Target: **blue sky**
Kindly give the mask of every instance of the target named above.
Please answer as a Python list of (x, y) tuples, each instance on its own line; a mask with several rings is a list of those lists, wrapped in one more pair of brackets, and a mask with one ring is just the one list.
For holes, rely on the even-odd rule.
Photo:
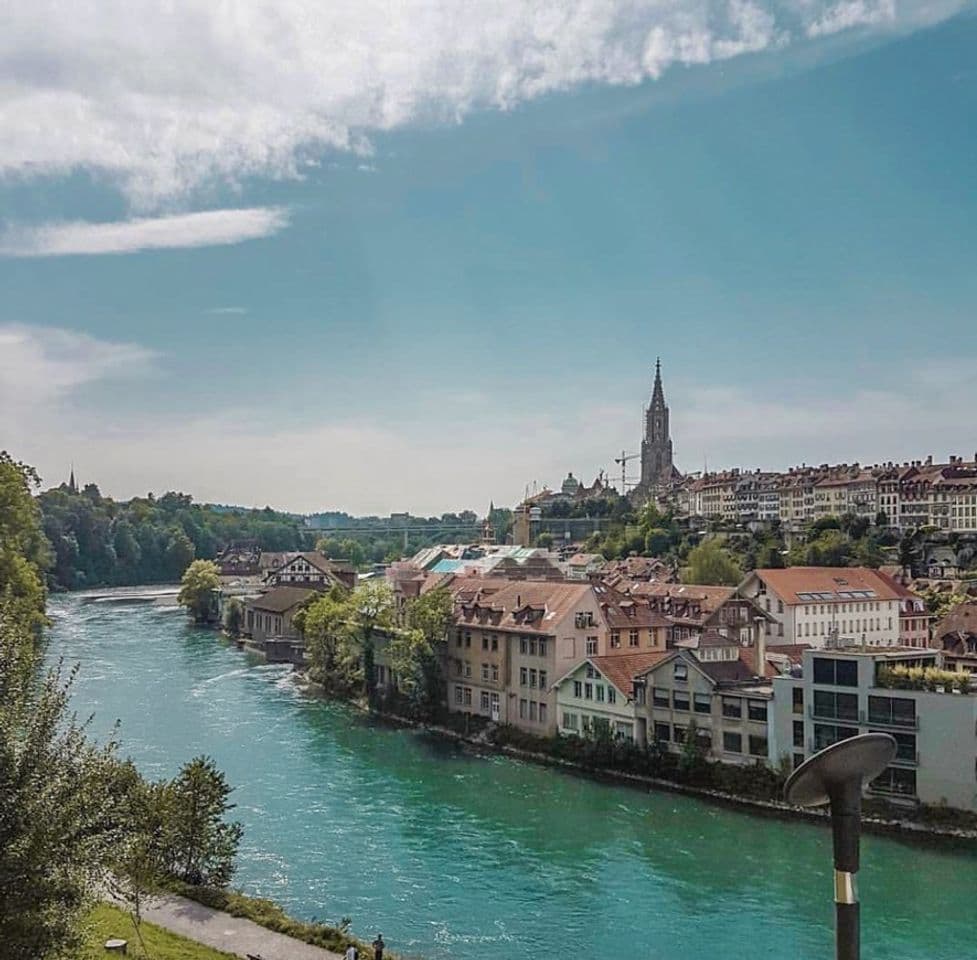
[(309, 32), (305, 4), (242, 4), (236, 21), (187, 0), (163, 23), (145, 23), (109, 1), (77, 24), (48, 2), (16, 10), (0, 56), (0, 115), (13, 133), (0, 152), (0, 442), (57, 483), (73, 460), (80, 476), (118, 497), (175, 487), (205, 499), (292, 508), (432, 512), (514, 502), (532, 480), (556, 485), (569, 469), (588, 480), (623, 448), (636, 450), (655, 357), (661, 354), (680, 469), (972, 454), (977, 446), (969, 393), (977, 356), (977, 25), (973, 4), (797, 0), (791, 3), (555, 3), (530, 21), (521, 6), (497, 0), (477, 24), (434, 2), (396, 18), (376, 4), (338, 5)]

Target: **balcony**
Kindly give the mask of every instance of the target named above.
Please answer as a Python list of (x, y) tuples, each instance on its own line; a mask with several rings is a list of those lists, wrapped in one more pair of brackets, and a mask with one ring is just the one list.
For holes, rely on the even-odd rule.
[(867, 723), (873, 727), (880, 727), (898, 730), (919, 730), (919, 715), (909, 718), (881, 717), (870, 714)]
[(865, 713), (862, 709), (857, 711), (857, 715), (845, 716), (836, 713), (834, 714), (816, 712), (813, 704), (809, 704), (807, 713), (810, 719), (819, 722), (850, 725), (854, 724), (861, 725), (865, 724)]

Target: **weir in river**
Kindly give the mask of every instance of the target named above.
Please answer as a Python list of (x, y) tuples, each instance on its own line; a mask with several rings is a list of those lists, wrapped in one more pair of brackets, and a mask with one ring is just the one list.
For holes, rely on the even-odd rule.
[[(144, 601), (151, 587), (128, 600), (109, 590), (93, 603), (78, 595), (52, 597), (50, 656), (82, 661), (73, 701), (80, 715), (95, 712), (94, 734), (105, 735), (120, 718), (125, 750), (148, 776), (172, 776), (184, 760), (206, 752), (226, 771), (245, 832), (236, 884), (250, 894), (272, 897), (297, 917), (336, 921), (348, 915), (355, 932), (369, 941), (379, 929), (395, 952), (434, 959), (507, 960), (532, 956), (806, 960), (833, 956), (830, 833), (820, 826), (751, 816), (680, 796), (604, 785), (509, 759), (476, 754), (410, 730), (389, 729), (346, 707), (302, 694), (287, 667), (264, 665), (207, 630), (196, 629), (171, 608)], [(975, 955), (977, 856), (967, 848), (955, 853), (869, 835), (862, 843), (863, 956), (868, 960), (954, 960)]]

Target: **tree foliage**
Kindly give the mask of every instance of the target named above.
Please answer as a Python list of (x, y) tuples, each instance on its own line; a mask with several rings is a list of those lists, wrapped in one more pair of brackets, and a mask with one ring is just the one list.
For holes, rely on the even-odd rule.
[(98, 749), (87, 742), (84, 725), (74, 721), (69, 708), (70, 676), (66, 678), (59, 667), (51, 669), (36, 683), (40, 663), (30, 625), (9, 608), (0, 611), (0, 942), (5, 960), (31, 960), (68, 951), (76, 944), (77, 923), (108, 860), (116, 833), (112, 796), (106, 788), (113, 768), (114, 742)]
[(447, 589), (439, 588), (408, 601), (405, 613), (406, 627), (392, 631), (388, 651), (392, 667), (397, 673), (400, 693), (416, 716), (432, 717), (443, 701), (444, 681), (441, 653), (453, 615), (453, 598)]
[(13, 460), (6, 451), (0, 451), (0, 596), (7, 609), (7, 617), (17, 616), (32, 627), (39, 627), (45, 623), (44, 608), (46, 596), (42, 572), (49, 562), (49, 549), (42, 529), (40, 512), (32, 492), (39, 486), (39, 479), (33, 468)]
[(183, 572), (180, 591), (177, 598), (179, 604), (185, 607), (196, 622), (203, 623), (213, 618), (215, 607), (215, 592), (220, 586), (220, 570), (214, 562), (205, 560), (194, 560)]
[(177, 581), (193, 559), (213, 559), (222, 548), (233, 542), (252, 540), (263, 550), (298, 550), (311, 548), (314, 536), (295, 518), (266, 509), (252, 510), (196, 504), (188, 494), (169, 492), (157, 498), (151, 495), (124, 502), (102, 496), (95, 484), (90, 484), (76, 494), (65, 485), (45, 491), (38, 498), (45, 533), (53, 550), (54, 562), (48, 576), (51, 586), (72, 589), (105, 585), (125, 585)]
[(706, 585), (721, 585), (732, 586), (739, 583), (743, 575), (741, 568), (729, 551), (724, 548), (718, 539), (712, 538), (703, 541), (689, 553), (687, 566), (682, 571), (682, 582)]

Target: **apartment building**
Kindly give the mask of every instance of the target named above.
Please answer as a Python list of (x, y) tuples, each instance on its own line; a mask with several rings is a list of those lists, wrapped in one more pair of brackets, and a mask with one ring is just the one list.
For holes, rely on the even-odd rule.
[(627, 653), (615, 656), (588, 658), (559, 678), (554, 685), (557, 705), (558, 730), (562, 735), (595, 736), (603, 732), (644, 746), (647, 742), (647, 718), (636, 716), (634, 697), (634, 679), (670, 654), (666, 651), (653, 651), (641, 653)]
[[(690, 738), (694, 738), (701, 750), (711, 759), (738, 764), (770, 762), (768, 719), (771, 713), (772, 686), (765, 676), (754, 676), (756, 666), (741, 656), (702, 661), (689, 650), (675, 650), (634, 678), (635, 713), (639, 734), (673, 752), (681, 752)], [(751, 659), (756, 651), (742, 651)]]
[(772, 618), (766, 624), (765, 632), (770, 645), (805, 643), (822, 648), (834, 640), (851, 644), (863, 643), (869, 646), (898, 645), (900, 635), (901, 591), (891, 579), (870, 568), (860, 567), (793, 567), (785, 569), (759, 569), (749, 574), (736, 590), (739, 595), (751, 600)]
[(810, 756), (833, 743), (861, 733), (881, 731), (895, 736), (899, 750), (890, 767), (866, 789), (870, 795), (908, 803), (947, 804), (962, 809), (977, 810), (977, 694), (947, 689), (892, 689), (885, 677), (885, 669), (896, 666), (923, 667), (940, 665), (941, 653), (904, 648), (866, 650), (859, 648), (840, 647), (803, 652), (800, 676), (780, 676), (773, 678), (773, 717), (771, 725), (771, 758), (775, 762), (788, 758), (795, 768)]
[(475, 714), (502, 723), (508, 723), (540, 736), (554, 735), (557, 725), (554, 679), (589, 655), (596, 656), (605, 630), (596, 593), (591, 584), (458, 577), (445, 584), (454, 596), (455, 623), (449, 631), (446, 656), (448, 706), (451, 711)]

